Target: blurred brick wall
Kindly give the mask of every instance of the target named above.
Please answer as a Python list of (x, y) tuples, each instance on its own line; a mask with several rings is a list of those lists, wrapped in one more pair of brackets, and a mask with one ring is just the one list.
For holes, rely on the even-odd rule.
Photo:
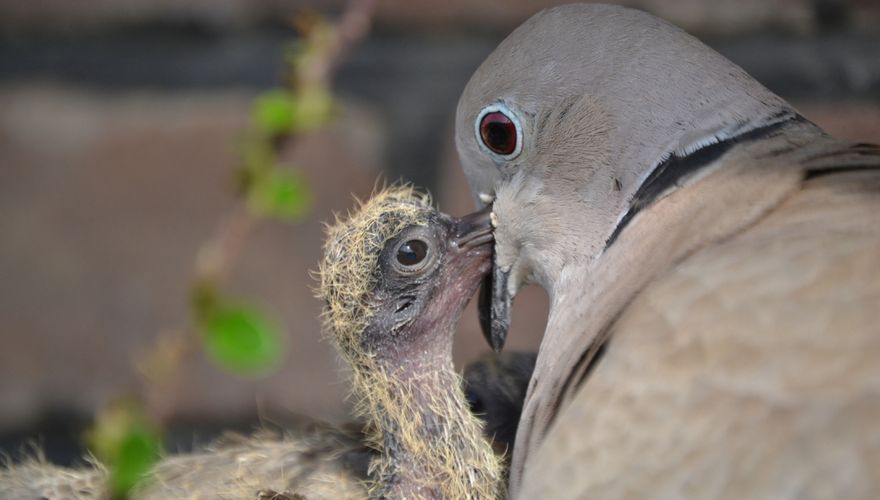
[[(31, 416), (41, 408), (69, 407), (88, 412), (111, 397), (137, 388), (132, 363), (162, 330), (187, 324), (188, 287), (196, 250), (233, 202), (230, 179), (234, 166), (234, 146), (248, 112), (251, 95), (239, 92), (104, 95), (56, 87), (19, 86), (0, 90), (0, 145), (4, 159), (0, 192), (4, 242), (0, 250), (0, 316), (3, 348), (0, 352), (0, 425)], [(338, 384), (325, 383), (336, 378), (331, 345), (318, 342), (318, 305), (311, 295), (308, 273), (320, 259), (321, 219), (350, 206), (350, 193), (368, 194), (378, 173), (355, 159), (360, 151), (336, 146), (348, 142), (339, 129), (309, 136), (292, 160), (301, 166), (318, 194), (311, 219), (297, 225), (263, 224), (247, 242), (230, 287), (232, 293), (253, 297), (288, 325), (293, 338), (285, 369), (264, 381), (243, 381), (224, 374), (200, 357), (185, 366), (176, 397), (180, 414), (249, 414), (261, 396), (283, 405), (305, 400), (319, 414), (338, 409), (343, 394)], [(307, 379), (315, 383), (290, 383)]]

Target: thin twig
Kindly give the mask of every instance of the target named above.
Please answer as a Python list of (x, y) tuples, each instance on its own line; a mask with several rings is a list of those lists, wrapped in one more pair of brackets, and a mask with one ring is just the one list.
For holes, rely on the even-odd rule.
[[(148, 415), (161, 426), (173, 415), (173, 407), (179, 385), (180, 368), (190, 362), (198, 352), (198, 337), (195, 333), (196, 325), (187, 327), (170, 329), (157, 340), (152, 352), (142, 358), (139, 366), (162, 366), (159, 374), (140, 369), (144, 386), (142, 395)], [(249, 211), (246, 202), (238, 203), (221, 218), (212, 236), (202, 244), (197, 254), (192, 279), (194, 294), (198, 294), (200, 287), (208, 286), (213, 289), (222, 289), (236, 263), (244, 243), (262, 219)], [(316, 66), (298, 69), (302, 73), (291, 80), (290, 85), (307, 83), (328, 86), (340, 63), (348, 54), (369, 32), (376, 0), (350, 0), (339, 20), (331, 27), (332, 39), (324, 46), (320, 57), (311, 62)], [(291, 140), (297, 137), (295, 133), (272, 141), (272, 148), (277, 156), (282, 155), (282, 149), (289, 151)]]

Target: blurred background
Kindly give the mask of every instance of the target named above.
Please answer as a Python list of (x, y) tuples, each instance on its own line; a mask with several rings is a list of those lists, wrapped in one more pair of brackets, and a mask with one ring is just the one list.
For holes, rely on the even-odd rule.
[[(240, 163), (240, 142), (252, 118), (252, 101), (267, 90), (283, 85), (287, 47), (299, 36), (291, 21), (303, 8), (336, 20), (345, 6), (343, 1), (265, 0), (30, 0), (0, 0), (0, 453), (15, 453), (27, 440), (37, 440), (52, 461), (70, 463), (82, 454), (81, 439), (97, 412), (115, 398), (145, 393), (141, 360), (177, 332), (192, 328), (191, 298), (194, 270), (201, 249), (237, 202), (234, 178)], [(198, 351), (187, 354), (163, 391), (161, 417), (176, 450), (210, 438), (221, 428), (245, 429), (301, 414), (340, 421), (348, 412), (345, 374), (330, 344), (322, 339), (310, 274), (321, 256), (322, 223), (353, 206), (353, 195), (368, 197), (378, 178), (409, 180), (432, 191), (441, 209), (458, 216), (473, 208), (455, 153), (452, 137), (455, 102), (472, 71), (509, 31), (539, 9), (561, 2), (513, 0), (378, 1), (371, 31), (345, 54), (332, 79), (337, 113), (330, 125), (297, 135), (295, 143), (278, 149), (285, 162), (294, 166), (311, 190), (309, 211), (292, 222), (262, 221), (247, 234), (222, 289), (256, 304), (279, 325), (286, 345), (279, 368), (264, 376), (237, 377)], [(880, 142), (880, 0), (633, 0), (620, 3), (650, 11), (685, 28), (743, 67), (772, 90), (793, 102), (805, 116), (837, 135), (859, 141)], [(537, 349), (548, 304), (542, 291), (528, 288), (518, 299), (509, 344), (514, 349)], [(462, 320), (454, 354), (460, 367), (486, 351), (472, 306)]]

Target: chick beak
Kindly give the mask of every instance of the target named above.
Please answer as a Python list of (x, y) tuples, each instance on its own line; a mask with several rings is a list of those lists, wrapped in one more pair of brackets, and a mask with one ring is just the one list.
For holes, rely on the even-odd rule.
[(477, 247), (481, 245), (487, 244), (493, 241), (491, 217), (491, 206), (468, 215), (464, 216), (456, 221), (453, 245), (462, 251)]

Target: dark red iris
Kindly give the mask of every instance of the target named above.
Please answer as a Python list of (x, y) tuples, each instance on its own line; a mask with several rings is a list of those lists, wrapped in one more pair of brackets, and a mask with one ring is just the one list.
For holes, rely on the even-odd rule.
[(516, 126), (510, 118), (502, 112), (498, 111), (494, 111), (486, 114), (481, 119), (479, 128), (481, 138), (485, 146), (494, 152), (501, 155), (509, 155), (515, 151), (517, 144), (517, 139)]

